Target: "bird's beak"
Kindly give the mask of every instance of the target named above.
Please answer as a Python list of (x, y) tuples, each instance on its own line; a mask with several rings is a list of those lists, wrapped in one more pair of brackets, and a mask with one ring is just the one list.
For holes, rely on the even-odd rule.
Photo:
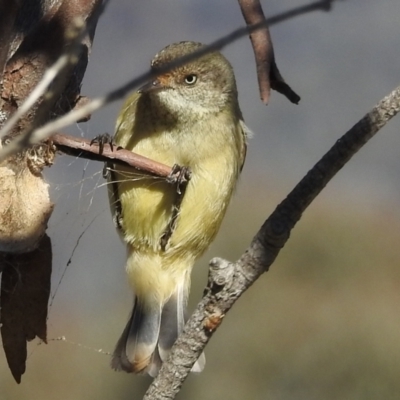
[(161, 90), (166, 87), (157, 79), (155, 79), (151, 81), (142, 86), (138, 91), (140, 93), (148, 93), (157, 91)]

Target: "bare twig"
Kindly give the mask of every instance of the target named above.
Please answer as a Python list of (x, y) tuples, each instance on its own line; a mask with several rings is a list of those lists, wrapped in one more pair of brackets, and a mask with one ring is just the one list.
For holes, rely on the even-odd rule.
[[(227, 45), (248, 34), (254, 32), (267, 26), (271, 26), (297, 16), (318, 10), (327, 10), (327, 0), (320, 0), (308, 5), (298, 7), (261, 21), (257, 24), (240, 28), (235, 30), (229, 34), (215, 41), (208, 46), (192, 53), (192, 54), (182, 57), (157, 70), (157, 74), (161, 74), (169, 71), (179, 66), (183, 65), (212, 51), (220, 50)], [(112, 91), (105, 96), (96, 98), (89, 102), (84, 106), (54, 120), (35, 130), (31, 135), (30, 144), (38, 142), (47, 138), (53, 133), (81, 119), (99, 109), (109, 103), (117, 100), (123, 97), (132, 90), (150, 79), (154, 76), (155, 71), (149, 70), (122, 86)]]
[(174, 399), (196, 360), (222, 321), (223, 316), (227, 313), (240, 296), (257, 280), (260, 275), (267, 271), (288, 239), (292, 229), (299, 220), (305, 210), (333, 177), (367, 141), (373, 137), (383, 126), (400, 111), (400, 86), (386, 97), (344, 135), (335, 144), (307, 174), (270, 216), (253, 239), (249, 247), (237, 261), (233, 264), (221, 259), (213, 259), (210, 264), (209, 282), (204, 296), (186, 325), (183, 333), (172, 348), (169, 359), (163, 365), (158, 375), (149, 388), (143, 400), (170, 400)]
[(107, 144), (102, 144), (102, 151), (100, 151), (100, 145), (97, 143), (89, 144), (91, 143), (88, 139), (78, 138), (63, 134), (56, 134), (51, 137), (52, 142), (56, 147), (57, 149), (67, 154), (97, 161), (112, 161), (117, 164), (128, 165), (133, 167), (142, 173), (147, 173), (151, 175), (163, 178), (167, 178), (171, 177), (172, 169), (170, 167), (137, 154), (133, 153), (128, 150)]

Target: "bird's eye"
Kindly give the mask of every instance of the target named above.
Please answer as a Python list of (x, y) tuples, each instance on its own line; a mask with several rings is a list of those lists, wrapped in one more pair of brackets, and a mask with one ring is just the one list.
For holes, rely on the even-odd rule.
[(184, 82), (188, 85), (193, 85), (195, 84), (197, 80), (197, 76), (194, 74), (190, 74), (186, 76), (185, 77)]

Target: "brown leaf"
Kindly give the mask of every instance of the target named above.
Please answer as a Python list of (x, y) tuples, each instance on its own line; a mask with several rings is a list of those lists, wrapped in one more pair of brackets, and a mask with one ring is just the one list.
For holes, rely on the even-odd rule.
[(30, 253), (20, 254), (1, 254), (1, 262), (3, 269), (1, 287), (1, 313), (0, 317), (3, 346), (8, 364), (12, 374), (17, 382), (20, 383), (22, 374), (25, 372), (27, 352), (27, 341), (33, 340), (36, 336), (45, 342), (47, 330), (46, 326), (48, 301), (50, 292), (51, 262), (52, 258), (51, 243), (49, 236), (44, 236), (38, 248)]
[[(267, 105), (270, 97), (270, 89), (275, 90), (287, 97), (292, 103), (297, 104), (301, 99), (284, 80), (278, 69), (276, 64), (272, 40), (268, 27), (268, 25), (249, 34), (255, 57), (260, 95), (263, 102)], [(244, 18), (248, 26), (256, 25), (265, 21), (264, 13), (261, 5), (260, 0), (239, 0), (239, 4)]]

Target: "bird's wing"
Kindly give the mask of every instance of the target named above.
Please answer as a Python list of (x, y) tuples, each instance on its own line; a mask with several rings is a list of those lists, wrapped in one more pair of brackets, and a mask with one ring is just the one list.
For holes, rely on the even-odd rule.
[(240, 171), (242, 171), (246, 157), (247, 151), (247, 142), (248, 138), (252, 136), (252, 131), (247, 127), (242, 119), (240, 121), (240, 126), (242, 137), (242, 142), (240, 152)]
[[(116, 122), (115, 133), (113, 137), (113, 145), (125, 147), (128, 143), (129, 139), (133, 136), (133, 130), (135, 121), (136, 109), (138, 101), (141, 93), (135, 92), (126, 100), (119, 114)], [(119, 191), (118, 180), (115, 173), (116, 168), (113, 162), (107, 162), (106, 164), (108, 185), (108, 189), (110, 208), (114, 223), (118, 231), (122, 234), (121, 218), (122, 216), (122, 208), (120, 200)]]
[(135, 121), (136, 110), (139, 99), (141, 95), (138, 91), (129, 96), (126, 100), (118, 116), (116, 123), (114, 138), (113, 139), (115, 143), (120, 146), (125, 147), (133, 134), (133, 129)]

